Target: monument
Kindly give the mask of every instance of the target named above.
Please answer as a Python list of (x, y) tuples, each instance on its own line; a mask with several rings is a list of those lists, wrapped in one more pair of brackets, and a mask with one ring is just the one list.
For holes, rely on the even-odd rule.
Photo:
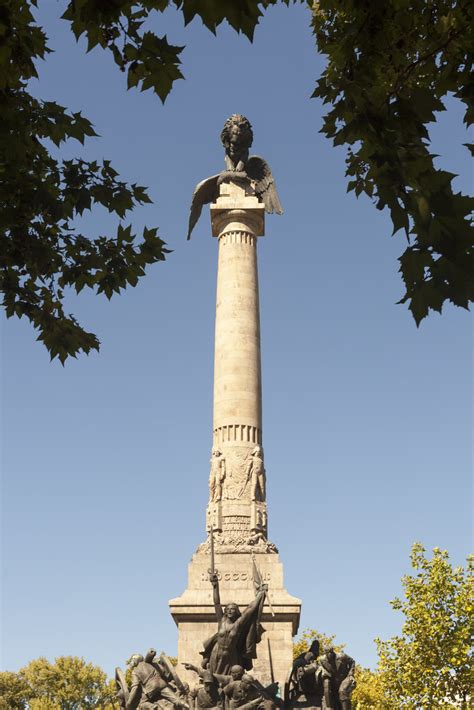
[(268, 539), (267, 488), (263, 443), (257, 240), (264, 235), (264, 211), (282, 213), (271, 170), (263, 158), (248, 155), (253, 136), (250, 122), (240, 114), (229, 117), (220, 136), (225, 148), (226, 170), (199, 183), (193, 195), (188, 232), (189, 238), (205, 204), (211, 203), (211, 230), (218, 243), (218, 264), (215, 333), (213, 424), (209, 482), (209, 497), (205, 518), (207, 537), (198, 547), (189, 564), (187, 588), (182, 595), (169, 601), (170, 611), (178, 627), (178, 668), (162, 653), (158, 659), (153, 648), (144, 655), (134, 653), (129, 662), (130, 686), (122, 669), (116, 668), (117, 698), (123, 710), (278, 710), (352, 710), (355, 663), (351, 657), (328, 648), (322, 649), (315, 639), (308, 652), (293, 660), (292, 640), (299, 626), (301, 602), (285, 590), (282, 567), (276, 546)]
[(277, 681), (283, 686), (292, 662), (292, 639), (298, 630), (301, 602), (285, 590), (282, 567), (275, 544), (269, 541), (263, 441), (259, 303), (257, 257), (257, 240), (264, 235), (264, 210), (282, 212), (269, 166), (262, 158), (247, 155), (253, 136), (249, 122), (241, 116), (232, 116), (226, 124), (221, 137), (226, 149), (226, 171), (201, 182), (195, 190), (191, 211), (189, 235), (197, 220), (204, 203), (210, 202), (212, 234), (218, 241), (218, 263), (215, 334), (213, 429), (209, 484), (209, 500), (206, 513), (207, 540), (199, 546), (188, 567), (188, 584), (185, 593), (169, 602), (171, 613), (178, 627), (178, 673), (186, 679), (188, 672), (182, 663), (202, 664), (203, 642), (217, 632), (217, 619), (209, 573), (211, 566), (211, 529), (214, 549), (214, 565), (219, 579), (220, 595), (224, 604), (235, 602), (239, 608), (246, 607), (255, 597), (255, 573), (268, 585), (268, 594), (260, 618), (265, 632), (256, 648), (257, 658), (251, 661), (254, 673), (263, 683)]

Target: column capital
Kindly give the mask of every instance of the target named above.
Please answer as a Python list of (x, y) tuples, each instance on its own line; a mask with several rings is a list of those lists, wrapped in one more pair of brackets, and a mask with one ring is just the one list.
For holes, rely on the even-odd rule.
[(210, 205), (212, 232), (212, 237), (219, 237), (224, 233), (232, 231), (244, 231), (256, 237), (264, 235), (264, 223), (265, 207), (258, 199), (250, 185), (244, 187), (237, 183), (231, 182), (221, 183), (219, 197)]

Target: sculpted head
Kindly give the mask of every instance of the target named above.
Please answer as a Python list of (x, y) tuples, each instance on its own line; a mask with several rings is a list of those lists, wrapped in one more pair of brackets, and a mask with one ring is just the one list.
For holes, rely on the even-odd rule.
[(225, 606), (224, 615), (231, 621), (236, 621), (241, 615), (240, 609), (236, 603), (232, 602)]
[(202, 678), (204, 687), (208, 692), (212, 690), (215, 684), (215, 679), (212, 673), (208, 671), (206, 671), (205, 673), (204, 671)]
[(253, 457), (254, 456), (258, 456), (260, 458), (264, 457), (263, 456), (263, 452), (260, 446), (256, 446), (252, 452)]
[(225, 148), (226, 153), (235, 163), (239, 160), (246, 160), (248, 156), (248, 152), (253, 140), (253, 133), (251, 125), (247, 118), (239, 114), (234, 114), (227, 119), (224, 125), (221, 135), (221, 140)]
[(128, 662), (129, 667), (133, 669), (134, 668), (139, 664), (139, 663), (144, 661), (144, 657), (141, 654), (135, 653), (130, 658)]
[(212, 454), (214, 457), (218, 457), (222, 455), (221, 452), (218, 448), (214, 448), (212, 451)]
[(253, 677), (248, 674), (244, 674), (241, 681), (241, 690), (248, 691), (246, 690), (250, 689), (251, 685), (253, 682)]
[(244, 674), (244, 670), (242, 666), (238, 665), (235, 665), (230, 668), (230, 674), (231, 676), (234, 681), (239, 680), (241, 679)]

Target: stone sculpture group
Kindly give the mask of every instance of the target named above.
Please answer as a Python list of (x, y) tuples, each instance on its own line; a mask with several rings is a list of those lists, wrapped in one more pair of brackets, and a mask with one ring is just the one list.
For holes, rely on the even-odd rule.
[(210, 461), (210, 473), (209, 482), (210, 496), (209, 503), (216, 503), (224, 499), (241, 499), (247, 486), (250, 492), (250, 499), (253, 501), (265, 502), (266, 490), (266, 478), (263, 457), (263, 451), (260, 446), (256, 446), (251, 452), (250, 456), (248, 461), (244, 462), (244, 474), (243, 479), (237, 487), (231, 483), (227, 486), (226, 474), (227, 474), (225, 458), (223, 454), (218, 448), (214, 448), (212, 452), (212, 457)]
[(185, 669), (196, 673), (197, 683), (192, 687), (181, 681), (168, 658), (163, 653), (158, 659), (153, 648), (144, 656), (135, 653), (128, 662), (131, 675), (130, 686), (127, 682), (126, 675), (120, 668), (116, 669), (117, 697), (123, 710), (275, 710), (280, 707), (286, 710), (352, 710), (351, 695), (355, 685), (354, 675), (355, 661), (345, 653), (336, 653), (331, 647), (319, 655), (319, 643), (314, 640), (311, 650), (295, 659), (282, 695), (278, 682), (265, 686), (249, 672), (257, 655), (256, 650), (264, 632), (260, 622), (268, 586), (258, 580), (255, 599), (241, 612), (237, 604), (231, 602), (222, 607), (220, 599), (218, 574), (211, 570), (210, 575), (217, 622), (216, 634), (203, 642), (202, 661), (200, 666), (184, 662)]

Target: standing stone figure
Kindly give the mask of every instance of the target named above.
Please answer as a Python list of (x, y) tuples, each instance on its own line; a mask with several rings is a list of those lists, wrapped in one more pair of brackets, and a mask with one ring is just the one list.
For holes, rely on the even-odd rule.
[(263, 452), (260, 446), (256, 446), (252, 452), (250, 460), (247, 467), (246, 476), (246, 482), (250, 481), (251, 499), (253, 501), (265, 501), (266, 489), (266, 477), (263, 459)]
[(256, 656), (256, 647), (259, 642), (264, 631), (260, 624), (260, 620), (266, 593), (269, 587), (265, 584), (259, 584), (255, 598), (242, 613), (237, 604), (232, 602), (223, 607), (220, 602), (219, 583), (217, 573), (210, 573), (210, 580), (213, 587), (213, 598), (218, 624), (218, 629), (216, 633), (204, 642), (204, 650), (200, 653), (203, 657), (203, 667), (213, 674), (230, 674), (231, 666), (240, 665), (246, 670), (250, 670), (253, 665), (252, 661)]
[(210, 461), (211, 466), (209, 482), (210, 494), (210, 498), (211, 502), (219, 502), (222, 498), (223, 483), (226, 475), (226, 468), (225, 459), (219, 449), (212, 449), (212, 457)]
[(316, 661), (314, 654), (309, 652), (304, 655), (304, 662), (297, 667), (296, 672), (298, 699), (298, 705), (307, 708), (320, 708), (322, 703), (323, 691), (323, 685), (321, 681), (321, 674), (320, 667)]
[(327, 710), (352, 710), (351, 696), (356, 684), (354, 678), (355, 662), (351, 657), (344, 653), (337, 653), (332, 649), (328, 649), (325, 654), (318, 659), (319, 670), (323, 685), (325, 703)]

